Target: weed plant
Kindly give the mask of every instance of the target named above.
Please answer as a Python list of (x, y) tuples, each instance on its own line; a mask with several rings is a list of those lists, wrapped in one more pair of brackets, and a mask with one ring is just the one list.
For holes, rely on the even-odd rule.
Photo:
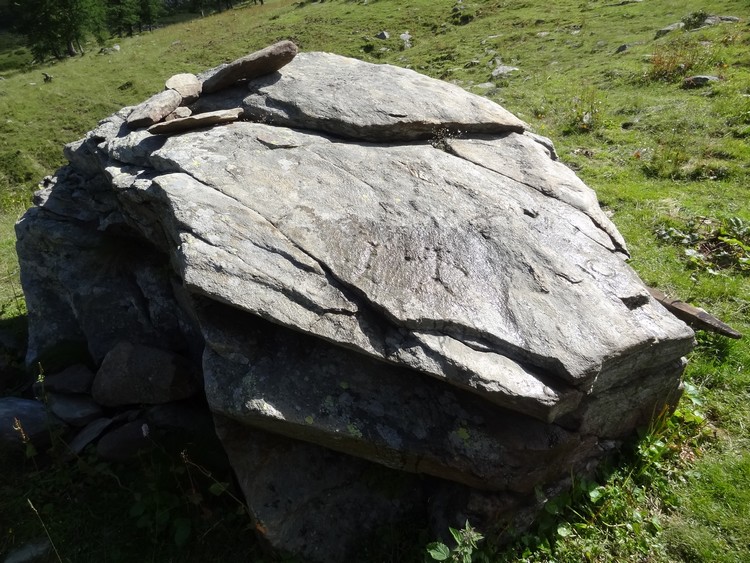
[[(93, 128), (98, 120), (163, 88), (164, 80), (177, 72), (198, 72), (288, 37), (305, 50), (321, 50), (411, 68), (490, 97), (554, 140), (561, 158), (592, 187), (631, 247), (631, 263), (645, 282), (710, 311), (745, 334), (750, 333), (750, 277), (746, 272), (750, 202), (750, 13), (745, 0), (665, 0), (650, 2), (465, 0), (457, 13), (455, 0), (296, 2), (292, 0), (267, 0), (262, 7), (248, 4), (205, 18), (180, 21), (151, 33), (118, 39), (120, 53), (85, 56), (43, 66), (28, 67), (29, 55), (7, 36), (0, 41), (0, 230), (0, 308), (5, 323), (23, 314), (12, 242), (12, 225), (41, 179), (63, 163), (61, 147)], [(476, 561), (750, 561), (749, 487), (750, 343), (700, 334), (685, 375), (686, 393), (675, 414), (665, 413), (591, 482), (578, 481), (571, 492), (548, 502), (539, 523), (507, 549), (480, 542), (470, 556)], [(247, 561), (262, 558), (231, 497), (211, 495), (212, 480), (202, 481), (200, 502), (195, 503), (188, 475), (203, 480), (178, 457), (142, 459), (133, 465), (104, 464), (87, 453), (73, 465), (50, 461), (37, 471), (29, 459), (2, 459), (4, 480), (0, 487), (1, 552), (44, 534), (26, 499), (33, 501), (64, 561), (232, 561), (217, 546), (230, 546)], [(701, 89), (682, 89), (682, 78), (695, 73), (713, 74), (721, 79)], [(418, 561), (428, 556), (423, 546), (415, 557), (408, 548), (392, 551), (391, 561)], [(740, 16), (741, 22), (706, 26), (702, 13)], [(500, 79), (492, 79), (492, 70), (501, 62), (521, 69)], [(655, 40), (656, 30), (681, 20), (686, 26)], [(408, 49), (398, 36), (406, 31), (412, 38)], [(54, 75), (53, 82), (43, 83), (41, 71)], [(385, 29), (390, 39), (375, 38)]]

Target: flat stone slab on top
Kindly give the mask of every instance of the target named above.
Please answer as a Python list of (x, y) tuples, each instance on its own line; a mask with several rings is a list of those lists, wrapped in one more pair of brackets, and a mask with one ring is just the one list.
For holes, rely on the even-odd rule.
[(320, 131), (340, 136), (375, 142), (433, 138), (442, 128), (467, 134), (484, 133), (522, 132), (526, 127), (524, 123), (505, 109), (485, 98), (469, 93), (458, 86), (428, 77), (411, 70), (389, 65), (378, 65), (327, 53), (311, 52), (300, 54), (280, 71), (248, 82), (251, 93), (243, 102), (247, 117), (276, 125)]

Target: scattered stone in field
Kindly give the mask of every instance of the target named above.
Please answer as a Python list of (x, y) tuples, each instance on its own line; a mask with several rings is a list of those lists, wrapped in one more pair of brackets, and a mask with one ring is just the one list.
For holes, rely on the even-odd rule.
[(182, 104), (189, 104), (198, 99), (201, 93), (202, 87), (202, 83), (194, 74), (186, 73), (182, 73), (173, 76), (166, 81), (165, 86), (168, 89), (174, 90), (182, 96)]
[(517, 67), (500, 64), (492, 71), (491, 75), (493, 78), (497, 78), (504, 77), (516, 71), (521, 70)]
[(731, 16), (710, 15), (704, 20), (703, 25), (715, 25), (723, 23), (736, 23), (741, 21), (739, 17)]
[(464, 64), (464, 68), (471, 68), (479, 65), (480, 63), (481, 62), (477, 59), (473, 59)]
[(497, 88), (496, 84), (492, 82), (486, 82), (478, 84), (477, 84), (473, 86), (473, 88), (481, 90), (490, 90), (496, 88)]
[(377, 39), (386, 40), (390, 38), (390, 36), (389, 32), (385, 31), (380, 31), (375, 36)]
[(536, 35), (541, 38), (549, 36), (551, 32), (547, 31), (541, 31), (536, 34)]
[(622, 44), (615, 50), (615, 54), (618, 54), (626, 51), (631, 46), (628, 44)]
[(663, 28), (659, 29), (656, 33), (655, 38), (657, 39), (667, 34), (685, 27), (685, 24), (682, 22), (676, 22), (678, 23), (671, 24)]
[(115, 44), (111, 47), (105, 48), (100, 49), (99, 53), (102, 54), (114, 54), (120, 52), (121, 48), (119, 44)]
[(721, 80), (719, 77), (711, 75), (697, 75), (684, 78), (682, 83), (682, 87), (686, 89), (700, 88), (709, 84), (717, 82)]
[(403, 43), (404, 48), (407, 49), (412, 47), (412, 42), (411, 44), (412, 36), (408, 33), (410, 32), (404, 32), (406, 33), (402, 33), (399, 37)]

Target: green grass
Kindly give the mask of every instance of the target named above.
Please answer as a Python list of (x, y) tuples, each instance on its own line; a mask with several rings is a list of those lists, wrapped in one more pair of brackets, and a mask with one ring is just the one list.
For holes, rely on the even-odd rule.
[[(27, 53), (6, 36), (0, 39), (0, 163), (0, 310), (6, 321), (22, 315), (11, 226), (40, 180), (63, 163), (61, 145), (79, 138), (100, 119), (161, 89), (171, 74), (200, 71), (288, 37), (305, 50), (325, 50), (366, 60), (408, 67), (490, 97), (554, 140), (560, 155), (594, 190), (631, 247), (631, 264), (646, 282), (705, 308), (744, 333), (750, 333), (750, 276), (737, 267), (703, 267), (690, 257), (691, 246), (659, 237), (665, 226), (683, 230), (691, 224), (721, 225), (735, 218), (750, 224), (750, 10), (744, 0), (665, 0), (619, 5), (611, 0), (512, 1), (508, 0), (463, 1), (464, 24), (453, 15), (454, 0), (401, 2), (396, 0), (303, 2), (268, 0), (263, 7), (250, 4), (206, 18), (176, 23), (152, 33), (114, 40), (122, 46), (120, 53), (99, 56), (93, 43), (83, 57), (30, 68)], [(593, 483), (578, 483), (571, 494), (552, 501), (539, 523), (509, 548), (484, 547), (482, 555), (491, 561), (750, 561), (750, 520), (748, 510), (750, 344), (702, 334), (685, 376), (691, 390), (676, 413), (629, 446)], [(168, 532), (145, 537), (128, 525), (100, 531), (109, 551), (92, 536), (83, 536), (83, 548), (73, 548), (81, 522), (116, 519), (117, 510), (130, 511), (134, 493), (111, 488), (101, 506), (92, 492), (107, 487), (107, 475), (84, 478), (77, 467), (53, 465), (49, 476), (5, 469), (9, 482), (30, 497), (41, 510), (65, 561), (114, 560), (128, 538), (140, 538), (142, 560), (200, 560), (211, 548), (195, 533), (186, 549), (173, 548)], [(34, 513), (7, 488), (0, 495), (5, 511), (0, 550), (43, 535)], [(698, 11), (742, 17), (742, 22), (655, 37), (656, 30)], [(173, 512), (200, 519), (184, 505), (185, 492), (137, 465), (129, 469), (134, 482), (154, 483), (178, 499)], [(682, 89), (683, 77), (700, 73), (719, 75), (721, 82), (699, 89)], [(497, 60), (521, 70), (499, 79), (490, 77)], [(68, 501), (52, 497), (69, 480), (78, 483)], [(218, 528), (234, 525), (237, 538), (251, 535), (236, 521), (212, 520)], [(409, 31), (413, 47), (404, 50), (399, 34)], [(54, 75), (53, 82), (43, 83), (41, 71)], [(388, 30), (391, 39), (375, 39), (380, 30)], [(491, 80), (493, 89), (476, 88)]]

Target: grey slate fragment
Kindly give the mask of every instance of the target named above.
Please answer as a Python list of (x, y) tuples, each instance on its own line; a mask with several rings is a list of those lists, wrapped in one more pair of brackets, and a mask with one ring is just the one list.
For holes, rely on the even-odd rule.
[(671, 24), (662, 28), (656, 32), (655, 38), (657, 39), (667, 34), (680, 29), (683, 29), (686, 25), (682, 22), (677, 22), (672, 24)]
[(82, 452), (86, 446), (98, 438), (114, 421), (112, 418), (102, 417), (94, 420), (90, 422), (76, 434), (74, 438), (69, 442), (68, 447), (72, 455), (76, 455)]
[(226, 65), (221, 66), (209, 76), (203, 79), (202, 90), (203, 94), (211, 94), (226, 88), (243, 79), (252, 79), (275, 72), (291, 61), (297, 55), (298, 49), (296, 45), (290, 41), (285, 40), (248, 55)]
[(239, 108), (231, 110), (223, 110), (192, 115), (182, 118), (178, 118), (155, 124), (148, 128), (148, 132), (152, 134), (169, 134), (221, 124), (230, 123), (237, 120), (241, 117), (243, 110)]
[(143, 127), (147, 127), (162, 120), (182, 104), (182, 97), (176, 90), (167, 89), (153, 96), (138, 106), (134, 108), (127, 118), (127, 124), (132, 129), (137, 129)]
[(102, 413), (101, 407), (92, 400), (90, 396), (86, 395), (70, 395), (54, 393), (47, 393), (47, 400), (52, 413), (65, 422), (73, 426), (81, 427), (100, 417)]
[(347, 138), (379, 142), (388, 142), (431, 138), (442, 128), (467, 134), (482, 133), (522, 132), (526, 127), (524, 123), (502, 107), (480, 96), (469, 93), (457, 86), (421, 75), (412, 70), (386, 65), (379, 65), (326, 53), (302, 53), (277, 74), (256, 79), (249, 83), (250, 95), (243, 101), (247, 117), (276, 125), (315, 130)]

